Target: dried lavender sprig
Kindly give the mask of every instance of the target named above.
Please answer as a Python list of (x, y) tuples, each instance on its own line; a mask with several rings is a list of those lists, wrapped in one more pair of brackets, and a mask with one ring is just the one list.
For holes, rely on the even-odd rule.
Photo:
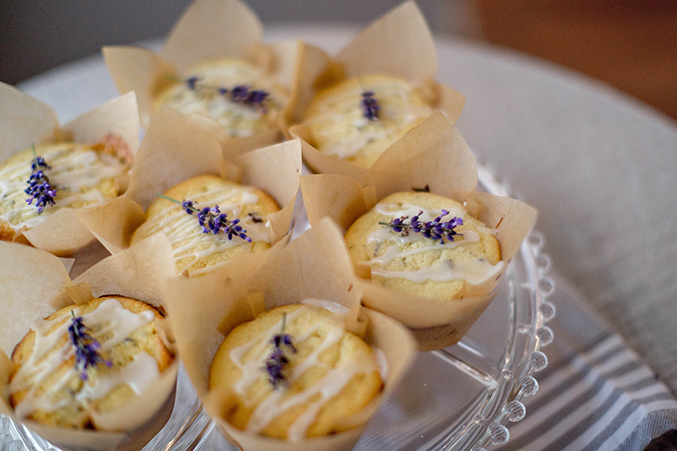
[(231, 221), (227, 219), (227, 214), (221, 212), (218, 204), (211, 208), (207, 207), (201, 209), (196, 208), (197, 202), (189, 200), (179, 201), (170, 197), (157, 193), (158, 196), (181, 205), (185, 212), (190, 215), (197, 215), (198, 221), (203, 230), (203, 233), (208, 233), (217, 234), (223, 231), (227, 236), (228, 240), (232, 240), (236, 236), (248, 242), (252, 242), (251, 238), (246, 235), (247, 231), (239, 224), (241, 219), (237, 218)]
[(441, 214), (432, 221), (422, 222), (419, 219), (423, 212), (422, 210), (416, 215), (412, 217), (408, 223), (405, 221), (410, 218), (407, 215), (392, 219), (390, 222), (379, 222), (379, 224), (389, 227), (395, 232), (399, 233), (403, 236), (407, 236), (410, 232), (421, 233), (424, 237), (429, 238), (435, 241), (439, 240), (442, 245), (445, 238), (450, 242), (454, 241), (454, 237), (458, 235), (455, 228), (463, 224), (463, 220), (458, 217), (453, 217), (450, 221), (442, 222), (442, 218), (450, 213), (442, 208)]
[(284, 347), (288, 348), (291, 352), (296, 353), (297, 349), (294, 345), (291, 335), (285, 334), (286, 320), (286, 312), (283, 313), (281, 333), (273, 336), (271, 343), (274, 347), (273, 351), (266, 361), (265, 369), (268, 374), (270, 384), (276, 389), (287, 380), (284, 371), (290, 360), (285, 353)]
[(375, 93), (371, 91), (361, 93), (363, 98), (361, 102), (362, 111), (365, 118), (371, 121), (379, 121), (379, 114), (380, 106), (376, 98), (374, 97)]
[(76, 366), (80, 372), (80, 376), (82, 380), (88, 380), (88, 369), (96, 366), (101, 363), (111, 367), (112, 362), (103, 358), (99, 351), (101, 347), (100, 343), (90, 335), (89, 329), (84, 323), (84, 318), (81, 316), (75, 317), (74, 311), (71, 311), (72, 319), (72, 323), (68, 326), (68, 331), (72, 344), (75, 348), (75, 362)]
[(51, 184), (43, 169), (52, 169), (45, 161), (43, 157), (38, 157), (35, 150), (35, 146), (31, 143), (31, 147), (34, 158), (31, 163), (32, 172), (27, 182), (29, 186), (23, 191), (30, 196), (26, 201), (31, 206), (34, 200), (38, 209), (38, 214), (42, 213), (45, 207), (49, 205), (55, 205), (55, 198), (57, 194), (56, 190)]
[(200, 77), (194, 76), (184, 80), (187, 86), (190, 90), (197, 91), (204, 89), (215, 91), (230, 101), (259, 109), (263, 113), (268, 112), (265, 103), (271, 97), (269, 92), (262, 90), (253, 90), (250, 86), (244, 85), (238, 85), (231, 89), (224, 87), (202, 83)]

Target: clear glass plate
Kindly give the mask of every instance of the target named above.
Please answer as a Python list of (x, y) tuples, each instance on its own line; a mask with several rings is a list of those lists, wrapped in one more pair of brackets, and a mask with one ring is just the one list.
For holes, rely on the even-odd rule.
[[(412, 369), (392, 396), (387, 399), (371, 422), (355, 449), (360, 451), (377, 450), (470, 450), (479, 451), (504, 444), (509, 440), (509, 423), (522, 420), (527, 412), (520, 399), (537, 393), (538, 383), (533, 374), (547, 367), (547, 359), (541, 348), (552, 341), (553, 333), (546, 323), (554, 317), (555, 309), (546, 299), (554, 289), (553, 282), (548, 278), (549, 258), (542, 251), (543, 237), (533, 231), (524, 242), (499, 284), (496, 298), (460, 342), (455, 345), (439, 351), (419, 353)], [(162, 430), (143, 450), (234, 450), (204, 412), (185, 372), (179, 371), (176, 400), (171, 418)], [(5, 417), (0, 416), (0, 448), (37, 451), (59, 451), (46, 441)], [(508, 191), (486, 168), (479, 166), (480, 189), (499, 195), (508, 195)], [(301, 231), (308, 227), (302, 211), (296, 219), (296, 230)]]

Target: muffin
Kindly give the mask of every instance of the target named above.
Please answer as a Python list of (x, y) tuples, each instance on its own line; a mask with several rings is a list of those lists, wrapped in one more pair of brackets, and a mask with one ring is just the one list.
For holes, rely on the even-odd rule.
[(266, 193), (254, 187), (244, 186), (213, 176), (199, 176), (178, 184), (165, 193), (166, 197), (182, 202), (188, 200), (192, 202), (196, 210), (218, 206), (220, 214), (226, 214), (227, 221), (233, 222), (239, 220), (236, 225), (243, 230), (231, 236), (226, 232), (216, 233), (207, 225), (201, 227), (198, 214), (188, 214), (183, 206), (164, 198), (158, 197), (147, 210), (147, 221), (137, 229), (132, 237), (132, 244), (158, 232), (163, 232), (167, 235), (172, 246), (178, 273), (190, 273), (233, 258), (248, 252), (259, 252), (270, 248), (270, 240), (268, 232), (268, 215), (280, 210), (275, 200)]
[(460, 203), (428, 192), (407, 192), (393, 194), (383, 199), (371, 210), (356, 220), (350, 227), (345, 236), (351, 259), (359, 275), (398, 292), (440, 300), (456, 299), (466, 284), (479, 285), (501, 274), (504, 264), (501, 260), (501, 248), (493, 230), (469, 215)]
[(289, 96), (287, 89), (268, 76), (263, 69), (256, 67), (241, 59), (222, 59), (203, 63), (190, 70), (184, 80), (177, 81), (159, 92), (154, 101), (155, 113), (164, 105), (169, 105), (187, 115), (205, 112), (231, 137), (247, 137), (264, 132), (277, 126), (277, 120), (279, 113), (287, 102)]
[[(116, 179), (128, 171), (128, 162), (120, 155), (125, 155), (128, 150), (126, 144), (119, 138), (110, 135), (104, 142), (93, 145), (74, 143), (49, 144), (35, 147), (36, 155), (44, 159), (45, 165), (40, 165), (34, 171), (35, 161), (32, 148), (24, 149), (11, 157), (0, 165), (0, 239), (8, 241), (16, 240), (20, 232), (35, 227), (61, 208), (81, 208), (100, 204), (118, 196), (119, 188)], [(40, 203), (39, 199), (33, 199), (25, 190), (29, 188), (29, 177), (38, 170), (42, 170), (52, 188), (53, 202)]]
[(328, 301), (309, 301), (304, 305), (287, 305), (265, 312), (252, 321), (241, 324), (230, 332), (218, 349), (211, 366), (209, 380), (210, 390), (219, 389), (231, 390), (235, 397), (234, 404), (223, 417), (238, 429), (257, 434), (294, 441), (337, 433), (359, 426), (350, 418), (360, 414), (381, 393), (383, 385), (375, 356), (370, 347), (358, 336), (345, 330), (341, 316), (319, 306)]
[(433, 112), (433, 108), (425, 101), (419, 89), (403, 79), (382, 75), (366, 75), (350, 79), (324, 90), (317, 94), (304, 113), (303, 124), (307, 126), (312, 134), (315, 148), (322, 153), (346, 160), (364, 168), (369, 168), (392, 143)]
[(174, 355), (167, 347), (156, 327), (155, 321), (164, 317), (158, 310), (144, 302), (120, 296), (106, 296), (90, 300), (85, 304), (68, 306), (33, 324), (31, 329), (17, 345), (12, 354), (12, 360), (16, 367), (8, 386), (10, 402), (19, 418), (32, 420), (48, 425), (68, 428), (97, 429), (97, 419), (112, 414), (159, 379), (160, 375), (173, 361)]

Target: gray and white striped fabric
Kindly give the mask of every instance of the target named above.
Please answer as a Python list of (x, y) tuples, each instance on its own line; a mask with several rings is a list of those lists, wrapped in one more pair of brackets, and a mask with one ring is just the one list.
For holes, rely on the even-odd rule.
[(504, 449), (519, 450), (642, 450), (654, 438), (677, 427), (677, 401), (670, 391), (644, 363), (634, 351), (625, 345), (620, 336), (603, 325), (595, 313), (588, 310), (585, 303), (572, 287), (559, 277), (552, 275), (557, 287), (550, 299), (557, 308), (556, 318), (549, 324), (555, 332), (555, 341), (544, 349), (549, 361), (548, 368), (536, 374), (540, 388), (536, 396), (524, 400), (527, 411), (526, 419), (509, 426), (510, 439)]

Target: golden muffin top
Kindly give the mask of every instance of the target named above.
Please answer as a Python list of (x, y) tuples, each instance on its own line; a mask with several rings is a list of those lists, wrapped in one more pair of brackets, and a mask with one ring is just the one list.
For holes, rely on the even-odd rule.
[[(115, 148), (103, 143), (94, 145), (71, 143), (59, 143), (34, 147), (35, 155), (32, 148), (25, 149), (0, 164), (0, 239), (12, 240), (22, 228), (29, 229), (36, 226), (60, 208), (80, 208), (98, 204), (118, 196), (119, 190), (116, 179), (128, 170), (128, 161), (116, 154)], [(42, 184), (46, 177), (53, 190), (53, 202), (39, 204), (39, 200), (25, 191), (29, 186), (29, 178), (39, 170), (44, 174), (37, 184)], [(36, 156), (43, 159), (44, 165), (35, 165)]]
[(360, 275), (387, 287), (403, 292), (441, 300), (454, 299), (465, 284), (478, 285), (501, 272), (504, 264), (501, 260), (500, 246), (491, 229), (467, 213), (462, 204), (444, 197), (425, 192), (394, 193), (383, 199), (371, 210), (356, 220), (350, 227), (345, 236), (351, 258)]
[(173, 361), (173, 354), (166, 346), (155, 327), (155, 320), (163, 317), (151, 304), (120, 296), (108, 296), (94, 299), (85, 304), (68, 306), (33, 324), (30, 331), (15, 348), (11, 359), (17, 367), (9, 382), (10, 401), (19, 417), (32, 419), (47, 424), (75, 428), (97, 428), (97, 420), (149, 387)]
[(163, 105), (167, 104), (188, 115), (196, 113), (206, 112), (230, 137), (248, 137), (268, 130), (276, 126), (277, 114), (287, 102), (289, 96), (287, 89), (268, 76), (264, 70), (240, 59), (223, 59), (201, 63), (189, 71), (185, 79), (171, 85), (158, 94), (154, 103), (154, 111), (159, 110)]
[(210, 371), (210, 389), (225, 388), (235, 395), (236, 403), (227, 413), (226, 420), (238, 428), (250, 432), (294, 441), (309, 437), (322, 436), (342, 431), (358, 425), (346, 426), (347, 420), (361, 411), (381, 392), (383, 386), (374, 352), (360, 337), (344, 330), (343, 320), (340, 315), (320, 306), (330, 303), (340, 309), (339, 304), (318, 300), (305, 300), (303, 305), (290, 305), (276, 308), (260, 315), (252, 321), (240, 325), (230, 332), (218, 349)]
[(358, 78), (350, 79), (322, 91), (315, 97), (305, 112), (303, 123), (309, 127), (312, 132), (315, 146), (321, 152), (350, 161), (362, 167), (368, 168), (389, 145), (434, 111), (426, 102), (417, 88), (405, 80), (393, 77), (380, 75), (365, 75)]
[(258, 252), (269, 248), (268, 217), (271, 213), (280, 211), (276, 201), (263, 191), (253, 187), (244, 186), (213, 176), (198, 176), (183, 182), (168, 190), (164, 195), (180, 202), (191, 200), (197, 210), (218, 206), (220, 214), (225, 214), (229, 222), (240, 219), (238, 224), (250, 240), (244, 239), (237, 235), (230, 236), (226, 233), (216, 233), (208, 228), (200, 225), (197, 214), (189, 215), (182, 206), (164, 198), (158, 198), (152, 203), (147, 212), (147, 221), (136, 230), (132, 238), (133, 243), (158, 232), (163, 232), (167, 235), (172, 246), (178, 272), (192, 272), (220, 262), (232, 259), (245, 252)]

